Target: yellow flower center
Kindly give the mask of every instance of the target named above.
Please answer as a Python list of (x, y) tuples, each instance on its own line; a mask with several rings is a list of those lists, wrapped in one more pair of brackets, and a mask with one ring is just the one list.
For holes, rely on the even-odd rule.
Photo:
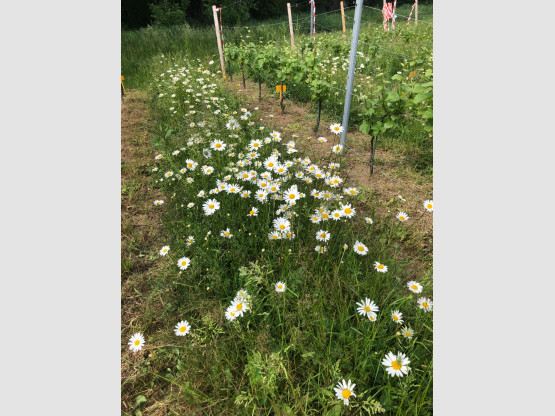
[(188, 263), (186, 261), (182, 261), (181, 265), (184, 266)]
[(214, 207), (213, 203), (212, 205), (211, 203), (209, 206), (210, 209), (213, 209)]
[(427, 204), (427, 208), (431, 209), (432, 208), (432, 204)]
[(335, 131), (339, 131), (339, 127), (337, 126), (335, 126), (334, 129)]
[(395, 361), (393, 361), (391, 365), (393, 369), (398, 370), (400, 370), (402, 366), (401, 363), (400, 365), (396, 359)]
[(164, 254), (166, 251), (167, 253), (167, 249), (163, 249)]
[(279, 237), (277, 235), (273, 235), (272, 237), (273, 239), (277, 239)]
[(373, 321), (376, 319), (374, 316), (370, 316), (369, 319)]
[(342, 391), (342, 395), (344, 399), (348, 399), (351, 395), (352, 394), (350, 390), (349, 389), (345, 389)]
[(185, 332), (187, 328), (185, 327), (187, 326), (184, 326), (180, 327), (179, 331), (181, 332)]
[(232, 316), (235, 316), (235, 312), (230, 312), (231, 317)]
[(290, 199), (294, 199), (295, 198), (295, 194), (290, 194), (289, 197)]
[(415, 285), (410, 286), (412, 287), (412, 289), (416, 290), (419, 288), (417, 287), (419, 286)]
[(376, 267), (379, 269), (383, 269), (385, 267), (381, 264), (380, 264)]
[(364, 247), (363, 246), (359, 246), (358, 249), (360, 251), (364, 251)]
[(137, 340), (136, 339), (134, 343), (137, 347), (140, 343), (140, 340), (138, 339)]
[(278, 227), (283, 230), (285, 229), (285, 225), (282, 224)]
[(243, 178), (248, 178), (248, 174), (243, 174)]
[(251, 209), (250, 214), (253, 215), (254, 213), (253, 209), (252, 211)]
[(327, 219), (328, 219), (329, 215), (328, 217), (328, 214), (322, 214), (322, 218)]
[(237, 310), (242, 310), (243, 307), (242, 304), (238, 304), (237, 306)]
[(393, 318), (396, 322), (399, 318), (397, 316), (393, 316)]
[(407, 331), (405, 334), (406, 337), (409, 337), (410, 335), (409, 331), (408, 333)]
[(321, 235), (321, 238), (325, 238), (326, 236), (325, 232), (324, 234), (323, 232)]
[(353, 211), (349, 208), (346, 208), (345, 211), (346, 214), (349, 214)]
[(229, 234), (231, 233), (226, 231), (225, 234), (227, 236), (231, 235)]
[(364, 309), (365, 312), (370, 312), (371, 310), (372, 309), (368, 306), (365, 306)]
[(428, 303), (427, 302), (423, 302), (422, 305), (423, 307), (428, 308)]
[(350, 191), (351, 194), (355, 194), (356, 192), (353, 190)]
[(284, 287), (282, 285), (278, 285), (278, 289), (282, 290), (281, 289)]
[(400, 216), (399, 218), (400, 220), (404, 220), (406, 218), (404, 216)]
[(271, 161), (268, 165), (269, 167), (273, 167), (274, 165), (273, 161), (272, 163)]
[(254, 143), (253, 146), (253, 147), (257, 147), (260, 145), (258, 143)]

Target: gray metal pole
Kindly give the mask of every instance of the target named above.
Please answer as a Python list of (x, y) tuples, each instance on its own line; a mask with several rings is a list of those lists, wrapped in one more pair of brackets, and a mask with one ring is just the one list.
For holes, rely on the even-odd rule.
[(351, 44), (349, 65), (345, 99), (344, 107), (343, 122), (342, 121), (343, 132), (341, 133), (340, 144), (345, 147), (348, 126), (352, 95), (354, 77), (356, 62), (356, 58), (362, 12), (363, 0), (356, 0), (356, 6), (354, 18), (353, 35)]
[(313, 22), (314, 17), (313, 13), (313, 9), (312, 0), (310, 3), (310, 33), (311, 39), (313, 36), (313, 32), (314, 20)]

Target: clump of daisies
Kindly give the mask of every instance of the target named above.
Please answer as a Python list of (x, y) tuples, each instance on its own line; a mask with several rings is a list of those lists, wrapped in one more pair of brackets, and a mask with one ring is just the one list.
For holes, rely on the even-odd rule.
[(250, 301), (250, 297), (245, 289), (240, 289), (234, 299), (226, 310), (225, 315), (226, 319), (232, 321), (238, 318), (243, 316), (246, 311), (251, 310), (249, 305)]

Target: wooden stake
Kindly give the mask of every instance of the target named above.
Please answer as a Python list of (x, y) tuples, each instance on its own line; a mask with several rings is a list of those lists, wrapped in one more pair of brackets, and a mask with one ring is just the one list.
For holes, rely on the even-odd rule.
[(221, 41), (220, 34), (219, 24), (217, 14), (216, 6), (214, 4), (212, 7), (217, 40), (218, 44), (218, 48), (220, 59), (222, 73), (224, 77), (226, 76), (224, 59)]
[(287, 3), (288, 16), (289, 20), (289, 25), (291, 41), (291, 46), (294, 47), (294, 36), (292, 22), (292, 18), (291, 7), (290, 3)]
[(415, 0), (415, 26), (418, 25), (418, 0)]
[(343, 35), (345, 41), (346, 39), (346, 29), (345, 25), (344, 8), (343, 1), (340, 2), (341, 14), (342, 19)]

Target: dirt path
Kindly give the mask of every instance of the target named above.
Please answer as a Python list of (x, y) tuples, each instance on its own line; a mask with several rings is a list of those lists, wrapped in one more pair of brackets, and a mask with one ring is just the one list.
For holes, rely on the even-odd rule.
[[(349, 131), (348, 140), (349, 148), (341, 163), (345, 169), (342, 177), (348, 185), (358, 187), (361, 191), (357, 207), (361, 213), (369, 214), (369, 207), (375, 206), (375, 216), (382, 218), (389, 217), (395, 221), (394, 217), (400, 210), (405, 211), (414, 222), (411, 226), (409, 235), (405, 242), (406, 254), (423, 260), (414, 266), (414, 273), (423, 273), (431, 263), (433, 244), (433, 215), (424, 211), (423, 199), (433, 199), (433, 185), (431, 181), (424, 178), (403, 162), (402, 158), (385, 149), (378, 148), (376, 155), (380, 164), (374, 168), (374, 174), (370, 177), (370, 146), (369, 137), (353, 129)], [(262, 87), (262, 99), (259, 99), (258, 84), (249, 80), (244, 88), (239, 76), (232, 81), (228, 81), (226, 86), (240, 97), (251, 112), (258, 106), (258, 111), (254, 112), (254, 116), (262, 115), (261, 124), (283, 133), (286, 140), (292, 139), (292, 134), (299, 135), (295, 140), (299, 149), (317, 163), (327, 162), (332, 157), (331, 147), (339, 142), (339, 137), (329, 131), (329, 125), (342, 120), (327, 120), (322, 116), (318, 132), (314, 133), (315, 119), (308, 105), (288, 100), (285, 101), (285, 113), (281, 114), (278, 93), (270, 93), (266, 87)], [(328, 138), (327, 143), (321, 143), (316, 139), (321, 136)], [(401, 200), (398, 195), (402, 196), (406, 201)]]
[[(147, 304), (145, 300), (153, 289), (148, 284), (149, 275), (156, 273), (156, 266), (151, 255), (154, 247), (161, 247), (162, 228), (159, 212), (153, 209), (153, 201), (161, 198), (160, 193), (150, 187), (150, 170), (154, 164), (154, 151), (150, 144), (148, 131), (151, 123), (149, 115), (148, 98), (145, 93), (135, 90), (127, 90), (125, 99), (121, 106), (121, 280), (121, 325), (122, 361), (121, 368), (122, 392), (121, 413), (125, 415), (134, 415), (134, 405), (137, 393), (132, 386), (138, 375), (132, 365), (141, 359), (142, 355), (132, 354), (127, 347), (127, 342), (135, 324), (144, 315)], [(161, 405), (156, 402), (144, 410), (142, 414), (161, 415), (167, 413), (157, 408)], [(156, 395), (151, 392), (152, 398), (162, 397), (163, 393), (158, 391)]]

